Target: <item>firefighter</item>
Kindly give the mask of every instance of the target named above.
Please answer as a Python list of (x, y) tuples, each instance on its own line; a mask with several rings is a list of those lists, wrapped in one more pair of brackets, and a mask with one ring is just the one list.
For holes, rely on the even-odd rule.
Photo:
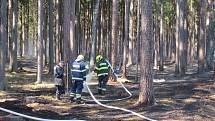
[(73, 85), (71, 89), (70, 96), (70, 98), (71, 102), (75, 102), (79, 104), (84, 102), (81, 101), (81, 95), (83, 87), (83, 83), (86, 79), (86, 69), (84, 61), (84, 57), (83, 55), (79, 55), (76, 60), (72, 63), (71, 67), (71, 71), (72, 75)]
[(64, 90), (64, 79), (63, 81), (64, 73), (64, 62), (62, 61), (60, 61), (59, 64), (57, 64), (54, 68), (54, 78), (56, 90), (56, 99), (59, 100), (60, 100), (61, 93), (62, 95), (65, 91)]
[(105, 58), (102, 57), (104, 56), (98, 55), (96, 57), (96, 66), (94, 71), (96, 72), (99, 80), (98, 87), (98, 94), (103, 95), (106, 93), (106, 86), (108, 81), (109, 75), (108, 77), (110, 69), (110, 65), (109, 64)]

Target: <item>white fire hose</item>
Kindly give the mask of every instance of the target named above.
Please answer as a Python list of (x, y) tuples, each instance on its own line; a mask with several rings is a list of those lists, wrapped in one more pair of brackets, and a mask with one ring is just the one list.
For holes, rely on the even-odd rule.
[[(128, 97), (112, 100), (97, 100), (91, 91), (89, 87), (87, 81), (86, 83), (86, 87), (88, 91), (93, 99), (93, 102), (94, 100), (97, 104), (106, 108), (119, 110), (127, 112), (137, 116), (143, 119), (145, 119), (149, 121), (158, 121), (153, 119), (152, 119), (142, 115), (138, 113), (127, 109), (114, 106), (111, 106), (103, 104), (100, 102), (111, 101), (119, 101), (131, 98), (132, 95), (128, 90), (123, 84), (120, 80), (119, 84), (120, 83), (124, 89), (129, 95)], [(8, 113), (22, 117), (29, 119), (40, 121), (59, 121), (59, 120), (47, 119), (40, 118), (36, 117), (23, 114), (16, 112), (0, 107), (0, 110)], [(61, 121), (85, 121), (83, 120), (60, 120)], [(111, 66), (109, 62), (107, 61), (111, 68), (113, 72), (114, 72), (112, 66)], [(118, 78), (116, 74), (114, 73), (115, 76), (117, 77), (115, 78)], [(90, 100), (89, 100), (87, 101), (92, 101)]]
[[(143, 119), (145, 119), (151, 121), (156, 121), (156, 120), (149, 118), (133, 111), (127, 109), (114, 106), (104, 105), (106, 104), (104, 104), (100, 102), (111, 101), (119, 101), (127, 99), (131, 97), (132, 95), (120, 80), (119, 82), (127, 93), (129, 94), (129, 96), (124, 98), (112, 100), (97, 100), (90, 89), (88, 85), (88, 83), (86, 80), (86, 86), (88, 90), (88, 91), (93, 99), (93, 102), (94, 100), (97, 104), (106, 108), (119, 110), (127, 112), (137, 116)], [(111, 68), (112, 72), (114, 72), (113, 67), (111, 65), (109, 62), (109, 61), (106, 60)], [(114, 73), (114, 74), (116, 77), (117, 80), (118, 78), (118, 76)]]

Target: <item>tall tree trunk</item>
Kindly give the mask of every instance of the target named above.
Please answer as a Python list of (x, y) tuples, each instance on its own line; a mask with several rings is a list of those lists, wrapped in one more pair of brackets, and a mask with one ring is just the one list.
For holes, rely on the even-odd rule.
[(44, 52), (43, 50), (44, 60), (43, 64), (44, 62), (44, 66), (46, 66), (48, 62), (47, 50), (48, 40), (48, 27), (47, 29), (48, 25), (48, 6), (45, 0), (44, 11), (44, 35), (43, 33), (44, 37), (43, 46), (44, 50), (43, 48)]
[(141, 16), (140, 12), (141, 8), (140, 9), (141, 6), (140, 5), (141, 1), (139, 0), (138, 1), (137, 5), (138, 3), (137, 8), (137, 33), (136, 37), (137, 41), (136, 39), (137, 43), (136, 44), (137, 49), (135, 50), (137, 50), (136, 54), (137, 52), (136, 59), (136, 79), (135, 79), (137, 83), (138, 79), (138, 74), (139, 62), (140, 58), (139, 60), (140, 56), (140, 28), (141, 26), (140, 21), (141, 23), (140, 18), (140, 14)]
[(154, 97), (153, 84), (152, 65), (152, 45), (153, 35), (152, 30), (153, 32), (152, 23), (152, 0), (143, 0), (141, 4), (141, 30), (142, 36), (140, 54), (141, 52), (141, 61), (140, 65), (141, 71), (140, 86), (140, 90), (138, 102), (139, 105), (146, 105), (153, 104), (154, 102)]
[(127, 54), (128, 50), (127, 52), (127, 47), (129, 39), (129, 14), (130, 0), (125, 0), (125, 18), (124, 23), (125, 21), (124, 25), (125, 23), (124, 28), (125, 26), (124, 37), (125, 35), (124, 40), (124, 44), (123, 48), (124, 46), (123, 55), (123, 66), (122, 69), (123, 67), (122, 71), (123, 69), (122, 73), (122, 77), (125, 78), (126, 78), (126, 68), (127, 58)]
[(37, 60), (37, 82), (35, 83), (42, 83), (42, 79), (43, 67), (43, 48), (44, 34), (43, 36), (44, 32), (43, 34), (44, 28), (44, 2), (43, 0), (39, 0), (38, 3), (38, 42), (37, 49), (38, 53)]
[(159, 23), (158, 25), (159, 21), (158, 23), (159, 9), (159, 0), (156, 0), (156, 11), (155, 20), (156, 18), (155, 23), (155, 38), (154, 43), (155, 41), (154, 45), (155, 43), (154, 48), (154, 68), (157, 69), (158, 69), (158, 61), (159, 47)]
[(200, 6), (200, 21), (199, 36), (198, 47), (197, 45), (198, 51), (198, 72), (200, 73), (204, 71), (205, 67), (205, 51), (206, 35), (206, 4), (205, 0), (199, 0)]
[(97, 39), (96, 41), (97, 35), (97, 22), (99, 11), (100, 0), (96, 0), (95, 3), (95, 5), (93, 11), (93, 18), (92, 33), (92, 44), (91, 48), (90, 63), (91, 68), (93, 65), (94, 65), (96, 53), (96, 43)]
[(164, 60), (164, 53), (163, 55), (164, 51), (164, 22), (163, 24), (164, 16), (163, 14), (165, 12), (163, 11), (164, 5), (163, 6), (164, 3), (163, 2), (165, 1), (161, 0), (160, 1), (161, 6), (160, 10), (161, 8), (160, 15), (160, 34), (159, 49), (159, 54), (160, 58), (159, 65), (159, 70), (162, 71), (164, 70), (164, 64), (163, 66)]
[(119, 0), (113, 0), (112, 5), (112, 35), (111, 33), (112, 38), (111, 41), (112, 39), (112, 43), (111, 54), (112, 52), (111, 57), (111, 62), (113, 67), (115, 67), (116, 61), (116, 46), (118, 33), (119, 23)]
[(29, 9), (28, 11), (29, 7), (29, 1), (28, 1), (23, 4), (25, 4), (24, 9), (24, 34), (23, 32), (24, 36), (24, 44), (23, 42), (24, 46), (23, 45), (24, 49), (24, 54), (23, 52), (24, 56), (28, 56), (29, 54), (29, 31), (28, 33), (29, 29), (29, 11), (28, 13)]
[(64, 61), (67, 62), (69, 61), (70, 53), (70, 14), (71, 16), (70, 11), (70, 6), (71, 8), (70, 0), (64, 0), (63, 3), (64, 8), (63, 9), (63, 36), (64, 46), (63, 44), (64, 50)]
[(187, 62), (187, 42), (188, 38), (187, 29), (187, 0), (179, 0), (179, 11), (180, 9), (179, 16), (179, 37), (178, 35), (179, 39), (179, 73), (180, 75), (184, 75), (186, 70)]
[(72, 57), (70, 58), (69, 59), (69, 60), (73, 58), (74, 59), (77, 55), (78, 54), (77, 52), (78, 46), (77, 48), (77, 43), (78, 39), (76, 42), (75, 35), (75, 18), (77, 18), (75, 14), (75, 8), (76, 0), (70, 0), (70, 48), (68, 57)]
[[(8, 24), (9, 22), (8, 27), (8, 52), (9, 56), (8, 54), (9, 58), (9, 70), (11, 71), (12, 70), (12, 66), (11, 61), (12, 63), (13, 49), (13, 43), (12, 36), (13, 22), (13, 7), (12, 6), (13, 0), (9, 0), (8, 3)], [(7, 56), (6, 58), (8, 58)]]
[(49, 6), (49, 21), (48, 19), (49, 23), (49, 66), (48, 64), (49, 70), (49, 74), (53, 74), (54, 66), (54, 54), (53, 39), (54, 34), (53, 31), (54, 27), (53, 26), (53, 20), (54, 18), (53, 11), (54, 13), (53, 8), (53, 0), (49, 0), (48, 2)]
[(17, 0), (13, 0), (13, 5), (12, 9), (13, 13), (12, 11), (13, 15), (12, 20), (13, 21), (12, 24), (12, 32), (11, 36), (12, 42), (12, 48), (10, 56), (10, 61), (9, 65), (11, 73), (12, 72), (17, 72), (17, 32), (18, 16), (18, 2)]
[[(21, 5), (20, 12), (19, 11), (20, 15), (19, 13), (20, 17), (20, 33), (19, 37), (20, 35), (19, 40), (19, 55), (21, 59), (23, 56), (23, 28), (22, 30), (23, 26), (23, 12), (22, 8), (23, 10), (23, 5)], [(22, 64), (18, 65), (21, 66), (21, 65)], [(22, 69), (21, 67), (20, 69)]]
[(127, 66), (129, 66), (133, 64), (133, 40), (134, 42), (133, 38), (133, 34), (134, 28), (133, 30), (134, 22), (133, 20), (134, 14), (133, 10), (134, 12), (134, 6), (133, 2), (135, 1), (131, 0), (130, 0), (129, 13), (129, 33), (128, 48), (128, 59)]
[(207, 19), (208, 23), (207, 24), (208, 31), (207, 29), (207, 40), (206, 51), (207, 67), (206, 65), (207, 69), (208, 70), (212, 70), (213, 68), (214, 51), (215, 47), (214, 48), (215, 44), (215, 40), (214, 36), (215, 38), (214, 33), (215, 32), (214, 29), (215, 27), (212, 25), (214, 25), (214, 21), (213, 20), (215, 16), (214, 14), (213, 7), (213, 3), (212, 1), (214, 0), (208, 0), (208, 4)]
[(0, 5), (1, 10), (0, 13), (0, 90), (5, 90), (6, 88), (5, 72), (5, 63), (6, 59), (5, 54), (6, 51), (5, 44), (7, 40), (7, 25), (6, 27), (7, 23), (7, 0), (1, 0)]
[(175, 37), (176, 41), (176, 49), (175, 64), (175, 74), (179, 74), (179, 11), (180, 13), (179, 6), (179, 0), (176, 0), (176, 27), (175, 25), (176, 29)]
[(56, 0), (56, 30), (54, 31), (56, 31), (55, 35), (56, 33), (55, 38), (55, 46), (56, 44), (55, 48), (56, 46), (55, 51), (56, 49), (55, 54), (56, 62), (59, 62), (60, 60), (60, 1), (58, 0)]

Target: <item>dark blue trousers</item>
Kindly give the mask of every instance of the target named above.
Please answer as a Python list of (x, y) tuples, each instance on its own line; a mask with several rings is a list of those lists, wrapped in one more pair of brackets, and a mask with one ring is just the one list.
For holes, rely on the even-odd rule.
[(81, 99), (81, 95), (83, 87), (83, 81), (78, 80), (74, 80), (73, 87), (71, 89), (70, 97), (72, 98)]

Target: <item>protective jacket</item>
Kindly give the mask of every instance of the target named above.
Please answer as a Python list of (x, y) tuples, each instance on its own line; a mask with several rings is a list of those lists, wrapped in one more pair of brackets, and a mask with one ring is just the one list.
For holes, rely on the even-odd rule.
[(72, 80), (76, 80), (83, 81), (86, 79), (86, 70), (85, 63), (82, 61), (74, 61), (72, 64), (71, 72), (72, 74)]
[(59, 66), (60, 65), (56, 65), (54, 68), (54, 75), (55, 79), (54, 79), (55, 81), (55, 85), (63, 85), (64, 84), (63, 79), (64, 72), (64, 68)]
[(104, 76), (108, 75), (110, 70), (110, 66), (106, 60), (104, 59), (101, 60), (97, 62), (96, 63), (95, 72), (97, 73), (98, 77), (103, 76)]

